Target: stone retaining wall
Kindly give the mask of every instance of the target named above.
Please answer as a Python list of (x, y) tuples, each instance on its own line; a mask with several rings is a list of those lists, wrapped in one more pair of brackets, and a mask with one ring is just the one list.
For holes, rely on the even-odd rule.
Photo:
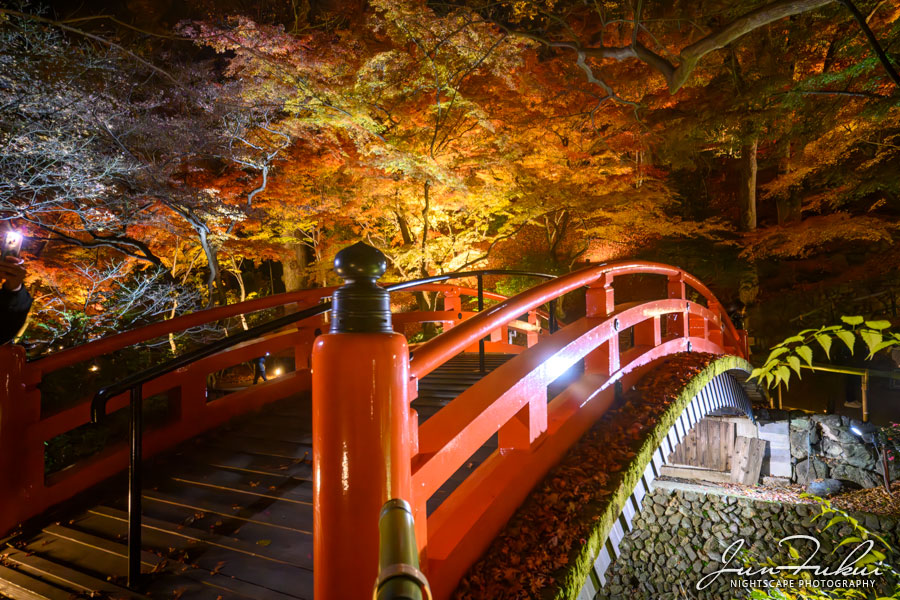
[[(599, 512), (593, 516), (589, 534), (575, 551), (567, 566), (554, 576), (556, 591), (551, 597), (557, 600), (590, 598), (595, 592), (596, 573), (606, 573), (610, 559), (617, 551), (610, 536), (622, 534), (621, 518), (629, 520), (634, 513), (634, 498), (639, 502), (655, 477), (657, 466), (662, 464), (663, 441), (674, 437), (676, 443), (683, 438), (695, 413), (687, 411), (695, 402), (700, 403), (704, 390), (731, 371), (742, 371), (748, 374), (752, 367), (746, 360), (735, 356), (717, 356), (686, 381), (681, 376), (667, 378), (672, 390), (655, 390), (662, 397), (673, 392), (678, 395), (669, 401), (663, 413), (658, 416), (652, 428), (643, 437), (638, 449), (634, 452), (629, 466), (621, 470), (615, 492), (601, 499)], [(717, 393), (715, 403), (718, 408), (725, 402), (726, 394)]]
[[(881, 459), (872, 444), (864, 442), (850, 430), (853, 422), (849, 417), (839, 415), (779, 410), (757, 409), (756, 414), (758, 424), (754, 425), (745, 419), (730, 417), (712, 417), (734, 422), (738, 425), (737, 435), (760, 438), (767, 441), (766, 458), (763, 463), (762, 475), (782, 478), (805, 486), (812, 480), (829, 478), (844, 481), (851, 489), (857, 486), (865, 488), (881, 486), (883, 482)], [(889, 475), (892, 481), (900, 477), (900, 461), (889, 461)], [(722, 482), (722, 478), (712, 479), (702, 471), (694, 474), (696, 479)], [(678, 473), (677, 477), (690, 477)]]
[[(830, 554), (839, 541), (850, 535), (851, 527), (845, 523), (820, 533), (825, 524), (824, 519), (812, 520), (821, 511), (815, 504), (789, 504), (751, 499), (728, 494), (723, 491), (708, 492), (697, 486), (677, 484), (657, 480), (654, 491), (644, 498), (642, 511), (633, 521), (633, 529), (620, 544), (621, 555), (607, 573), (608, 584), (596, 596), (597, 600), (624, 599), (632, 600), (678, 598), (720, 599), (749, 597), (749, 589), (731, 586), (730, 579), (723, 574), (710, 588), (700, 591), (694, 588), (703, 575), (722, 569), (722, 552), (739, 538), (744, 538), (748, 549), (759, 558), (771, 557), (779, 565), (801, 564), (812, 551), (813, 543), (802, 541), (794, 544), (801, 556), (800, 562), (790, 559), (783, 545), (780, 550), (777, 543), (785, 536), (799, 534), (815, 536), (822, 544), (820, 552), (810, 564), (837, 567), (849, 551), (850, 544)], [(900, 539), (900, 522), (897, 518), (865, 514), (853, 514), (863, 526), (881, 535), (894, 547)]]
[[(789, 416), (790, 430), (790, 449), (793, 468), (792, 481), (806, 485), (810, 480), (828, 478), (854, 482), (862, 487), (874, 487), (882, 484), (882, 466), (872, 445), (864, 443), (850, 431), (851, 421), (847, 416), (805, 413), (801, 411), (792, 411)], [(897, 478), (898, 468), (895, 462), (889, 463), (889, 473), (892, 480)]]

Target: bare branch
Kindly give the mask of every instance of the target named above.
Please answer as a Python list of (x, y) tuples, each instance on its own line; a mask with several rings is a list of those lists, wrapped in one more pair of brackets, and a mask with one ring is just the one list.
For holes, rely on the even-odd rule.
[(680, 63), (675, 72), (668, 80), (670, 93), (675, 93), (683, 86), (700, 60), (709, 53), (724, 47), (746, 34), (763, 26), (786, 17), (817, 9), (829, 4), (835, 0), (782, 0), (761, 7), (742, 16), (716, 31), (683, 49), (680, 54)]
[(634, 19), (632, 33), (632, 46), (636, 45), (638, 41), (638, 33), (640, 29), (640, 24), (643, 1), (642, 0), (638, 0), (634, 9)]
[(869, 26), (866, 19), (851, 0), (837, 0), (849, 10), (863, 31), (870, 45), (890, 78), (896, 86), (900, 87), (900, 76), (893, 65)]
[(749, 12), (683, 49), (679, 54), (677, 66), (651, 50), (639, 42), (636, 34), (639, 15), (636, 9), (635, 18), (635, 28), (631, 44), (621, 47), (598, 46), (584, 47), (577, 41), (555, 41), (527, 32), (511, 30), (508, 26), (498, 24), (510, 33), (538, 41), (550, 47), (573, 49), (578, 53), (580, 59), (583, 63), (583, 57), (621, 61), (629, 59), (637, 59), (647, 64), (665, 77), (671, 94), (675, 94), (687, 81), (702, 58), (713, 51), (723, 48), (749, 32), (785, 17), (806, 12), (820, 8), (836, 0), (779, 0)]
[(792, 91), (775, 94), (775, 96), (780, 96), (793, 94), (808, 95), (841, 96), (866, 98), (871, 99), (884, 99), (890, 97), (873, 93), (865, 92), (840, 91), (818, 90), (794, 90)]
[(92, 34), (81, 29), (69, 26), (62, 21), (57, 21), (39, 16), (12, 10), (0, 8), (0, 14), (4, 14), (32, 20), (54, 26), (58, 28), (92, 40), (115, 49), (130, 57), (132, 59), (164, 77), (177, 85), (180, 85), (176, 78), (163, 69), (128, 50), (119, 44), (106, 38)]
[[(126, 236), (102, 236), (92, 231), (86, 232), (91, 235), (92, 240), (84, 240), (68, 234), (62, 230), (23, 215), (22, 219), (55, 236), (49, 240), (56, 239), (72, 245), (86, 248), (107, 247), (112, 248), (132, 258), (158, 266), (163, 266), (162, 261), (142, 242)], [(135, 250), (128, 249), (133, 247)]]

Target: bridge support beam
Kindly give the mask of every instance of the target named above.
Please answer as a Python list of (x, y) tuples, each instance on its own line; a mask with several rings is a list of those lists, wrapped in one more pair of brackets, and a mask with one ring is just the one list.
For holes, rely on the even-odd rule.
[(371, 597), (373, 583), (378, 575), (378, 524), (380, 511), (386, 501), (395, 497), (412, 501), (410, 468), (411, 436), (408, 393), (409, 355), (405, 337), (392, 331), (388, 294), (375, 283), (386, 267), (384, 256), (374, 248), (359, 243), (340, 252), (335, 260), (335, 269), (348, 283), (335, 292), (331, 332), (318, 337), (312, 351), (313, 395), (314, 577), (314, 600), (340, 600)]

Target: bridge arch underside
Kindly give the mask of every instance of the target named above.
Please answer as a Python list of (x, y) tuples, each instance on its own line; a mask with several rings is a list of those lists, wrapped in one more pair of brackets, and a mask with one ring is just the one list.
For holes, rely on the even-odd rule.
[(580, 600), (592, 599), (598, 590), (606, 585), (606, 574), (613, 561), (619, 556), (619, 545), (627, 533), (631, 531), (634, 517), (641, 510), (644, 497), (651, 491), (652, 482), (660, 475), (662, 467), (675, 448), (703, 417), (718, 414), (743, 414), (754, 420), (751, 402), (742, 384), (746, 381), (750, 366), (735, 357), (723, 357), (710, 365), (690, 381), (671, 411), (650, 436), (644, 450), (638, 453), (630, 471), (636, 476), (624, 478), (620, 491), (612, 496), (606, 514), (608, 518), (601, 520), (586, 548), (589, 567), (573, 574), (576, 580), (567, 589), (580, 591), (576, 597)]

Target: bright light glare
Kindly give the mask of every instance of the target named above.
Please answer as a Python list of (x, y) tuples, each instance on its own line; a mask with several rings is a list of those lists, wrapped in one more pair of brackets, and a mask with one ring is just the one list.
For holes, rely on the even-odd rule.
[(555, 380), (564, 374), (572, 366), (562, 358), (554, 356), (545, 362), (545, 368), (550, 380)]
[(274, 374), (277, 377), (281, 375), (282, 375), (283, 371), (281, 367), (275, 369)]
[(12, 246), (19, 245), (22, 240), (22, 234), (18, 232), (13, 230), (6, 231), (6, 246)]
[(95, 365), (93, 365), (88, 369), (92, 372), (95, 372), (99, 370), (99, 366)]
[(852, 426), (850, 430), (858, 436), (862, 436), (864, 434), (863, 433), (860, 429), (855, 426)]

